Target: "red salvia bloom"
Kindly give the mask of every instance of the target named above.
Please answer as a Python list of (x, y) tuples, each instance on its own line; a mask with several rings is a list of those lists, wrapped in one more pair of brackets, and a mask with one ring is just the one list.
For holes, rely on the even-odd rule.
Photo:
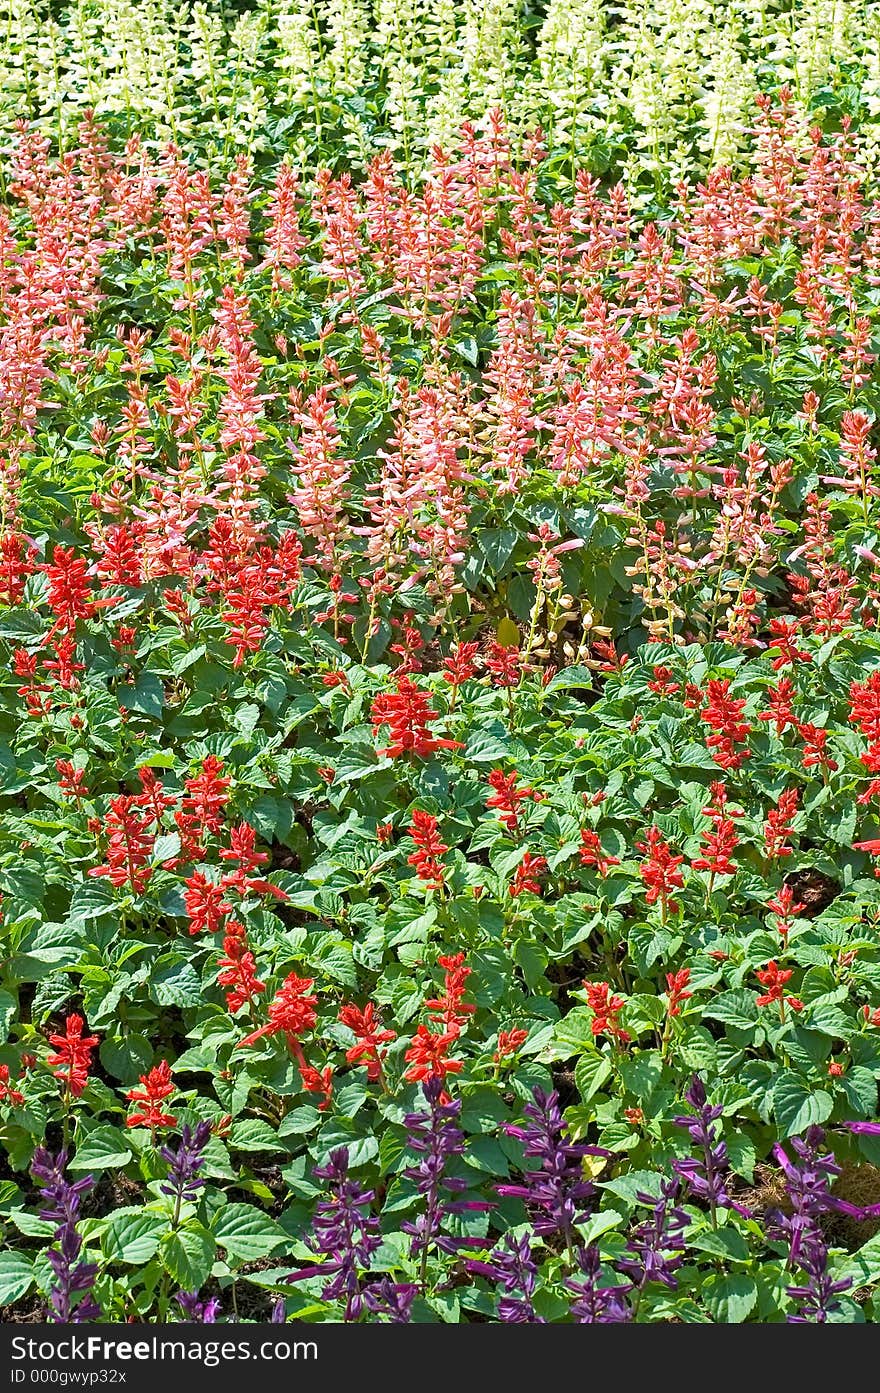
[(75, 1099), (81, 1095), (87, 1085), (92, 1052), (98, 1043), (98, 1037), (83, 1036), (84, 1018), (73, 1012), (66, 1018), (64, 1035), (56, 1034), (49, 1036), (49, 1043), (55, 1047), (55, 1052), (49, 1056), (47, 1062), (56, 1078), (60, 1080)]
[(47, 602), (55, 617), (54, 629), (73, 630), (78, 620), (92, 617), (96, 609), (88, 576), (88, 564), (85, 558), (75, 556), (72, 549), (56, 545), (53, 550), (52, 562), (40, 567), (48, 577), (49, 587)]
[(763, 721), (773, 722), (777, 735), (782, 736), (788, 728), (797, 726), (797, 721), (793, 709), (794, 688), (790, 678), (781, 678), (777, 686), (767, 688), (768, 710), (760, 712), (758, 718)]
[(13, 1106), (23, 1106), (25, 1102), (25, 1097), (23, 1093), (12, 1086), (10, 1067), (5, 1064), (0, 1064), (0, 1103), (7, 1103)]
[(329, 1107), (332, 1100), (333, 1086), (332, 1067), (328, 1065), (321, 1072), (301, 1059), (298, 1064), (303, 1089), (307, 1092), (321, 1095), (322, 1100), (318, 1105), (318, 1111), (324, 1111)]
[(153, 768), (145, 766), (137, 770), (142, 791), (134, 800), (147, 815), (147, 825), (160, 828), (164, 812), (174, 805), (175, 799), (164, 792), (164, 786)]
[(737, 751), (733, 747), (747, 740), (751, 728), (748, 722), (742, 720), (742, 713), (746, 704), (746, 699), (734, 699), (729, 696), (730, 679), (709, 680), (707, 687), (708, 703), (701, 713), (701, 719), (711, 727), (713, 733), (707, 737), (706, 744), (713, 752), (714, 761), (725, 769), (738, 769), (750, 755), (749, 749)]
[(797, 997), (785, 995), (785, 987), (793, 974), (793, 969), (781, 969), (775, 960), (771, 960), (765, 968), (756, 970), (756, 976), (761, 985), (766, 988), (765, 994), (756, 998), (756, 1005), (761, 1006), (779, 1003), (780, 1015), (784, 1020), (784, 1007), (786, 1003), (795, 1011), (803, 1010), (803, 1004)]
[(727, 793), (723, 782), (713, 782), (710, 789), (714, 801), (703, 810), (703, 815), (712, 819), (714, 830), (703, 834), (703, 844), (701, 848), (701, 856), (692, 863), (694, 870), (709, 870), (711, 875), (734, 875), (738, 867), (730, 858), (739, 843), (734, 819), (742, 815), (739, 811), (727, 808)]
[(627, 1044), (632, 1037), (619, 1025), (619, 1016), (626, 1003), (624, 997), (614, 994), (608, 982), (598, 982), (584, 981), (583, 986), (586, 993), (589, 1007), (594, 1012), (591, 1027), (593, 1035), (607, 1034), (611, 1039), (620, 1044)]
[[(870, 839), (853, 843), (853, 849), (864, 851), (874, 857), (880, 857), (880, 839)], [(875, 866), (875, 877), (880, 878), (880, 865)]]
[(501, 1063), (503, 1059), (517, 1053), (528, 1037), (528, 1031), (521, 1028), (515, 1028), (508, 1030), (500, 1030), (498, 1036), (498, 1046), (493, 1058), (496, 1064)]
[(519, 685), (522, 674), (522, 665), (520, 649), (517, 645), (505, 646), (493, 640), (489, 646), (485, 662), (487, 670), (493, 674), (496, 686), (503, 688), (513, 688)]
[(150, 821), (142, 816), (136, 799), (128, 795), (120, 795), (110, 800), (109, 809), (104, 825), (109, 834), (104, 864), (87, 871), (90, 877), (108, 877), (112, 885), (118, 888), (127, 885), (134, 894), (141, 894), (154, 872), (149, 864), (155, 840), (150, 831)]
[(468, 977), (472, 974), (472, 969), (465, 965), (465, 955), (463, 952), (456, 955), (439, 957), (438, 964), (445, 969), (444, 990), (443, 997), (426, 1001), (426, 1007), (435, 1024), (444, 1027), (446, 1031), (458, 1035), (468, 1022), (468, 1017), (475, 1012), (476, 1006), (463, 1002)]
[(238, 1048), (254, 1043), (258, 1039), (282, 1032), (286, 1035), (292, 1049), (302, 1034), (313, 1027), (317, 1018), (316, 1010), (317, 998), (309, 993), (315, 980), (299, 978), (295, 973), (290, 973), (268, 1008), (268, 1023), (239, 1042)]
[(636, 843), (636, 848), (648, 858), (639, 868), (641, 877), (647, 888), (647, 904), (652, 905), (659, 900), (663, 914), (678, 911), (678, 902), (671, 898), (672, 890), (684, 887), (684, 879), (678, 868), (684, 861), (683, 855), (674, 856), (659, 827), (653, 826), (647, 830), (645, 843)]
[(140, 1110), (129, 1115), (125, 1122), (128, 1127), (142, 1126), (147, 1127), (152, 1131), (160, 1127), (172, 1127), (177, 1125), (177, 1118), (162, 1110), (162, 1103), (175, 1092), (175, 1086), (172, 1079), (169, 1061), (162, 1061), (159, 1065), (154, 1067), (145, 1075), (139, 1076), (140, 1088), (134, 1087), (126, 1095), (129, 1100), (141, 1105)]
[(35, 570), (26, 538), (16, 532), (8, 531), (0, 539), (0, 602), (12, 606), (19, 604), (23, 597), (27, 579)]
[(518, 827), (519, 809), (522, 803), (530, 799), (540, 801), (541, 795), (528, 786), (518, 787), (519, 776), (516, 770), (507, 775), (500, 768), (491, 770), (487, 780), (494, 793), (486, 801), (487, 807), (497, 809), (500, 820), (509, 832), (515, 832)]
[(804, 743), (802, 762), (804, 768), (809, 768), (817, 765), (831, 772), (838, 770), (838, 763), (832, 758), (827, 750), (828, 730), (810, 723), (798, 722), (796, 728)]
[(423, 1024), (418, 1027), (409, 1049), (405, 1053), (404, 1057), (411, 1067), (405, 1072), (404, 1077), (408, 1082), (417, 1082), (432, 1078), (444, 1079), (447, 1074), (461, 1072), (464, 1062), (449, 1057), (449, 1051), (458, 1037), (457, 1032), (446, 1032), (435, 1035)]
[(690, 980), (690, 971), (687, 967), (676, 972), (666, 974), (667, 996), (667, 1016), (676, 1017), (680, 1015), (682, 1002), (692, 997), (693, 993), (687, 990)]
[(769, 646), (770, 651), (778, 650), (778, 655), (772, 659), (773, 670), (777, 671), (785, 666), (796, 663), (808, 663), (812, 661), (810, 655), (796, 647), (796, 641), (799, 635), (799, 626), (795, 623), (788, 622), (780, 618), (772, 619), (769, 627), (771, 638)]
[(269, 854), (256, 849), (257, 833), (249, 823), (242, 823), (230, 830), (230, 847), (219, 850), (220, 859), (238, 863), (236, 869), (223, 875), (221, 883), (224, 887), (234, 887), (243, 895), (249, 891), (259, 894), (271, 893), (278, 899), (288, 899), (287, 893), (263, 879), (253, 877), (250, 873), (269, 861)]
[(215, 756), (209, 755), (204, 759), (201, 772), (196, 776), (185, 781), (186, 796), (183, 801), (183, 810), (197, 820), (203, 837), (207, 834), (218, 835), (223, 828), (223, 813), (228, 801), (228, 789), (232, 781), (227, 777), (221, 777), (224, 766), (223, 761)]
[(540, 896), (543, 891), (538, 877), (544, 875), (548, 869), (548, 863), (545, 857), (526, 851), (516, 868), (509, 886), (510, 896), (517, 897), (526, 891)]
[(792, 921), (805, 909), (805, 905), (795, 900), (794, 893), (790, 885), (784, 883), (776, 897), (767, 902), (766, 909), (776, 917), (776, 927), (781, 936), (785, 939), (791, 931)]
[(397, 692), (381, 694), (372, 701), (371, 718), (375, 735), (382, 726), (388, 726), (392, 743), (378, 753), (394, 758), (410, 752), (422, 758), (439, 749), (463, 749), (461, 742), (436, 737), (428, 730), (428, 723), (437, 719), (437, 714), (431, 706), (427, 696), (409, 676), (401, 676), (396, 683)]
[(441, 890), (444, 883), (445, 869), (439, 859), (449, 848), (441, 839), (438, 832), (438, 819), (432, 815), (420, 810), (414, 810), (409, 830), (417, 850), (407, 858), (408, 864), (415, 867), (418, 878), (427, 883), (430, 888)]
[(184, 900), (189, 920), (189, 932), (192, 937), (201, 932), (215, 933), (223, 931), (228, 917), (233, 907), (224, 900), (224, 885), (212, 883), (202, 872), (195, 872), (184, 881), (185, 887)]
[(248, 947), (245, 928), (240, 922), (232, 920), (227, 925), (223, 941), (223, 954), (218, 962), (218, 984), (226, 989), (226, 1002), (228, 1011), (233, 1015), (245, 1004), (253, 1007), (257, 996), (265, 991), (265, 984), (258, 979), (255, 957)]
[(646, 684), (649, 690), (662, 695), (673, 695), (680, 690), (680, 684), (674, 682), (672, 670), (662, 665), (654, 665), (652, 670), (653, 678)]
[(88, 797), (88, 790), (85, 784), (85, 770), (75, 768), (71, 762), (59, 758), (55, 763), (56, 772), (59, 776), (59, 786), (64, 796), (75, 799), (79, 803), (83, 797)]
[(612, 866), (620, 864), (620, 859), (605, 852), (599, 836), (593, 829), (583, 828), (580, 833), (581, 845), (579, 852), (579, 858), (582, 865), (595, 868), (601, 877), (605, 878)]
[(446, 681), (455, 687), (474, 677), (477, 671), (476, 659), (479, 651), (479, 644), (475, 641), (456, 644), (449, 656), (443, 661), (443, 675)]
[(787, 842), (795, 835), (792, 822), (798, 808), (798, 790), (793, 788), (783, 791), (779, 798), (776, 808), (768, 811), (764, 827), (765, 855), (771, 859), (786, 857), (793, 854), (793, 849)]
[(339, 1021), (356, 1035), (356, 1044), (346, 1051), (346, 1061), (352, 1064), (364, 1061), (369, 1082), (381, 1082), (383, 1061), (387, 1052), (381, 1049), (382, 1045), (395, 1039), (397, 1034), (392, 1030), (383, 1028), (374, 1004), (370, 1002), (362, 1009), (353, 1004), (343, 1005), (339, 1012)]

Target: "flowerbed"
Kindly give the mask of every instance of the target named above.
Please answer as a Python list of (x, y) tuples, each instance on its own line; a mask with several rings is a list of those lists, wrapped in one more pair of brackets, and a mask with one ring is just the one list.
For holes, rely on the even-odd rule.
[(124, 147), (90, 118), (60, 157), (36, 130), (21, 132), (10, 165), (0, 261), (0, 643), (0, 886), (3, 896), (0, 1077), (2, 1144), (0, 1294), (10, 1318), (142, 1320), (872, 1321), (880, 1251), (878, 826), (880, 759), (875, 351), (880, 232), (862, 138), (836, 112), (814, 129), (786, 89), (759, 99), (748, 162), (634, 212), (623, 189), (555, 166), (539, 134), (515, 146), (497, 109), (414, 179), (379, 152), (362, 175), (240, 156), (221, 175), (134, 135)]

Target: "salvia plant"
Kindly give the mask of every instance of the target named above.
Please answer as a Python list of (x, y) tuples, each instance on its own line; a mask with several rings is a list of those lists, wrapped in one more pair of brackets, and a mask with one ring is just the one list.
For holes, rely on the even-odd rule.
[(0, 218), (0, 1305), (11, 1322), (874, 1323), (880, 1306), (880, 608), (878, 63), (873, 0), (625, 4), (347, 0), (239, 5), (4, 0)]

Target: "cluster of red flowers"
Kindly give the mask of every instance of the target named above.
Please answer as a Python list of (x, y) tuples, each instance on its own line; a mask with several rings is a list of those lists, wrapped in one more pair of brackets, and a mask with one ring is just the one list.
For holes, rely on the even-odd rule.
[(603, 981), (596, 982), (584, 981), (583, 985), (589, 1006), (593, 1013), (591, 1029), (594, 1036), (606, 1033), (616, 1044), (624, 1045), (630, 1042), (631, 1036), (620, 1026), (619, 1017), (626, 1004), (625, 998), (614, 993), (608, 983)]
[(49, 1042), (55, 1049), (49, 1056), (47, 1062), (52, 1071), (72, 1097), (77, 1098), (82, 1094), (88, 1081), (92, 1052), (98, 1044), (98, 1037), (83, 1035), (85, 1021), (78, 1013), (72, 1013), (66, 1018), (64, 1035), (58, 1033), (49, 1035)]
[(409, 676), (403, 676), (396, 679), (396, 692), (379, 694), (372, 702), (371, 717), (375, 735), (383, 726), (388, 728), (391, 739), (390, 744), (378, 752), (394, 759), (409, 752), (423, 758), (439, 749), (453, 749), (464, 748), (460, 742), (434, 736), (428, 728), (429, 723), (437, 719), (437, 714), (431, 706), (427, 696)]
[(651, 906), (659, 900), (664, 918), (669, 913), (678, 913), (679, 904), (672, 896), (672, 891), (683, 887), (685, 881), (679, 869), (685, 858), (681, 855), (675, 856), (658, 826), (652, 826), (647, 830), (645, 842), (636, 842), (636, 847), (647, 858), (640, 866), (640, 875), (647, 889), (646, 901)]

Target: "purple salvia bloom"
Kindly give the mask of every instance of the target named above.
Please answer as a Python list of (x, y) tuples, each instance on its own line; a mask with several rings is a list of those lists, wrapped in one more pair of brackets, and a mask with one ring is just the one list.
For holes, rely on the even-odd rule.
[(220, 1300), (216, 1298), (201, 1300), (198, 1292), (188, 1292), (180, 1291), (176, 1298), (188, 1322), (195, 1323), (211, 1324), (216, 1323), (216, 1317), (220, 1307)]
[(617, 1264), (618, 1269), (631, 1278), (637, 1292), (641, 1293), (649, 1282), (658, 1282), (672, 1289), (677, 1285), (673, 1272), (681, 1265), (684, 1246), (683, 1236), (690, 1223), (690, 1218), (678, 1204), (681, 1194), (681, 1181), (677, 1177), (662, 1182), (659, 1199), (640, 1191), (636, 1197), (639, 1203), (653, 1207), (653, 1216), (638, 1225), (630, 1235), (627, 1247), (634, 1257), (620, 1259)]
[(802, 1136), (789, 1139), (796, 1156), (792, 1160), (779, 1142), (773, 1145), (773, 1153), (784, 1174), (786, 1187), (792, 1206), (792, 1214), (774, 1211), (771, 1220), (770, 1236), (781, 1238), (789, 1243), (789, 1265), (804, 1266), (801, 1260), (816, 1237), (823, 1241), (818, 1219), (823, 1213), (836, 1212), (857, 1219), (863, 1219), (878, 1211), (878, 1206), (860, 1207), (831, 1194), (830, 1186), (842, 1170), (832, 1154), (819, 1154), (826, 1137), (822, 1127), (813, 1126)]
[(179, 1142), (176, 1150), (170, 1145), (162, 1146), (159, 1153), (169, 1166), (167, 1182), (159, 1187), (161, 1192), (175, 1199), (175, 1225), (178, 1219), (182, 1202), (195, 1199), (200, 1188), (206, 1183), (198, 1174), (204, 1163), (204, 1151), (211, 1136), (211, 1123), (203, 1119), (192, 1131), (187, 1124), (182, 1127)]
[(500, 1321), (504, 1323), (546, 1323), (536, 1312), (532, 1301), (537, 1283), (537, 1268), (532, 1254), (529, 1234), (524, 1234), (519, 1240), (507, 1234), (503, 1246), (496, 1247), (485, 1260), (469, 1260), (466, 1264), (469, 1271), (476, 1275), (481, 1275), (502, 1285), (504, 1292), (498, 1303), (497, 1312)]
[(286, 1323), (286, 1306), (283, 1298), (279, 1297), (273, 1304), (270, 1316), (270, 1323)]
[(747, 1217), (748, 1211), (730, 1198), (726, 1188), (729, 1163), (726, 1142), (718, 1136), (715, 1125), (723, 1110), (721, 1106), (709, 1106), (705, 1086), (695, 1073), (684, 1099), (697, 1111), (693, 1114), (676, 1116), (673, 1120), (676, 1125), (687, 1129), (693, 1142), (701, 1151), (701, 1156), (672, 1161), (672, 1169), (686, 1184), (692, 1195), (708, 1203), (713, 1225), (717, 1207), (731, 1208)]
[(415, 1283), (398, 1283), (386, 1275), (366, 1289), (364, 1293), (364, 1303), (372, 1314), (386, 1316), (389, 1323), (400, 1324), (410, 1323), (412, 1318), (412, 1306), (419, 1289)]
[[(50, 1291), (51, 1317), (58, 1324), (79, 1323), (100, 1317), (102, 1312), (91, 1294), (97, 1272), (97, 1265), (79, 1260), (83, 1242), (76, 1228), (81, 1197), (93, 1188), (94, 1180), (92, 1175), (70, 1183), (63, 1175), (69, 1157), (63, 1149), (56, 1157), (40, 1146), (34, 1153), (31, 1170), (47, 1203), (40, 1216), (58, 1224), (54, 1237), (59, 1246), (47, 1254), (56, 1281)], [(82, 1296), (75, 1305), (74, 1296)]]
[(446, 1253), (457, 1253), (470, 1240), (443, 1236), (440, 1231), (443, 1220), (449, 1214), (492, 1208), (486, 1202), (453, 1200), (445, 1197), (444, 1192), (460, 1193), (468, 1188), (467, 1180), (445, 1174), (449, 1161), (464, 1152), (464, 1134), (456, 1123), (461, 1109), (461, 1100), (442, 1102), (444, 1090), (441, 1079), (429, 1078), (421, 1085), (429, 1110), (406, 1115), (404, 1121), (408, 1134), (408, 1146), (421, 1157), (417, 1165), (404, 1169), (404, 1176), (413, 1182), (425, 1202), (416, 1220), (402, 1222), (400, 1229), (411, 1237), (410, 1254), (414, 1257), (421, 1255), (421, 1285), (425, 1286), (428, 1254), (432, 1244)]
[(345, 1146), (331, 1152), (327, 1165), (313, 1168), (313, 1176), (328, 1183), (329, 1198), (318, 1202), (313, 1222), (312, 1250), (330, 1260), (292, 1274), (285, 1280), (295, 1282), (317, 1275), (332, 1278), (321, 1290), (324, 1300), (346, 1299), (344, 1320), (357, 1321), (365, 1304), (361, 1284), (361, 1273), (369, 1270), (373, 1254), (381, 1245), (378, 1219), (369, 1213), (375, 1192), (365, 1190), (359, 1182), (349, 1177), (349, 1153)]
[(571, 1313), (578, 1323), (624, 1323), (632, 1320), (632, 1312), (626, 1298), (632, 1288), (628, 1285), (600, 1286), (601, 1264), (598, 1245), (577, 1248), (576, 1257), (579, 1269), (585, 1280), (566, 1278), (565, 1285), (578, 1297), (570, 1306)]
[(828, 1249), (818, 1228), (800, 1248), (799, 1265), (807, 1275), (808, 1280), (806, 1285), (787, 1287), (787, 1295), (801, 1303), (798, 1312), (787, 1317), (787, 1323), (826, 1323), (829, 1315), (841, 1308), (835, 1297), (852, 1286), (852, 1279), (846, 1278), (833, 1282), (828, 1274)]
[(533, 1091), (533, 1103), (525, 1106), (523, 1111), (529, 1122), (522, 1126), (505, 1124), (505, 1131), (523, 1142), (526, 1158), (540, 1161), (539, 1167), (524, 1171), (522, 1185), (500, 1185), (496, 1187), (498, 1195), (522, 1198), (532, 1220), (535, 1234), (542, 1237), (561, 1234), (570, 1250), (573, 1244), (575, 1226), (588, 1216), (583, 1202), (595, 1196), (595, 1186), (583, 1175), (582, 1162), (586, 1155), (609, 1155), (600, 1148), (566, 1141), (567, 1132), (559, 1106), (558, 1093), (547, 1094), (537, 1086)]

